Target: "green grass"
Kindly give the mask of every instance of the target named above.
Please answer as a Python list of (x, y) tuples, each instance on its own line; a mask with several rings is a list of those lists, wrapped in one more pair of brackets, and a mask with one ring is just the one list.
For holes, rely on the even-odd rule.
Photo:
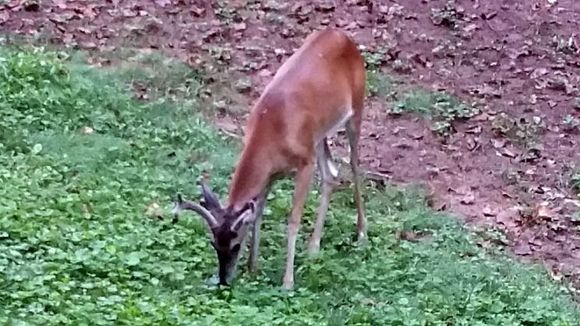
[(202, 79), (199, 73), (177, 59), (165, 56), (157, 52), (141, 50), (134, 50), (130, 51), (120, 51), (124, 53), (110, 53), (113, 62), (109, 69), (116, 70), (118, 75), (125, 80), (131, 83), (135, 87), (142, 89), (146, 89), (148, 93), (156, 98), (160, 97), (171, 98), (185, 98), (192, 99), (199, 95), (199, 91), (203, 83)]
[(458, 121), (472, 117), (480, 112), (478, 109), (467, 105), (454, 96), (441, 92), (435, 92), (420, 88), (416, 88), (408, 89), (400, 86), (401, 83), (388, 74), (381, 71), (377, 68), (377, 60), (372, 54), (366, 54), (365, 58), (367, 63), (367, 83), (368, 95), (377, 97), (381, 100), (386, 101), (386, 106), (390, 107), (389, 112), (396, 115), (408, 113), (417, 114), (430, 120), (432, 131), (441, 136), (447, 136), (453, 132), (454, 128), (453, 124)]
[[(307, 203), (296, 265), (296, 291), (289, 293), (280, 291), (285, 249), (285, 222), (291, 202), (291, 183), (283, 182), (276, 185), (266, 210), (260, 262), (261, 272), (255, 277), (242, 272), (232, 288), (216, 289), (203, 281), (215, 271), (216, 263), (202, 220), (192, 215), (176, 224), (147, 217), (144, 210), (154, 202), (166, 208), (176, 190), (197, 197), (196, 177), (209, 172), (217, 191), (224, 194), (239, 146), (221, 137), (202, 118), (195, 101), (176, 102), (161, 96), (150, 102), (134, 100), (125, 78), (116, 71), (92, 69), (57, 53), (25, 49), (0, 49), (0, 63), (0, 251), (0, 324), (7, 325), (372, 325), (578, 325), (580, 314), (563, 288), (553, 283), (541, 267), (518, 264), (497, 252), (492, 254), (477, 246), (478, 239), (465, 232), (454, 220), (428, 210), (421, 196), (398, 188), (378, 189), (367, 187), (365, 194), (369, 224), (369, 245), (361, 249), (354, 244), (354, 210), (349, 189), (334, 194), (319, 259), (308, 260), (304, 254), (306, 231), (310, 231), (317, 197), (315, 191)], [(414, 243), (396, 237), (400, 232), (427, 232), (428, 236)], [(83, 127), (92, 127), (94, 133), (82, 133)]]
[(495, 116), (491, 122), (491, 129), (496, 135), (507, 139), (529, 152), (540, 147), (541, 148), (539, 136), (545, 128), (545, 124), (541, 119), (534, 117), (525, 117), (513, 116), (506, 113), (502, 112)]
[(570, 180), (570, 185), (572, 189), (576, 194), (580, 195), (580, 169), (576, 169), (571, 173)]
[(447, 135), (453, 131), (453, 123), (460, 120), (472, 117), (479, 112), (477, 108), (471, 107), (463, 103), (455, 97), (442, 92), (433, 92), (419, 88), (403, 94), (400, 99), (396, 102), (391, 110), (392, 114), (413, 113), (426, 117), (432, 121), (432, 130), (441, 135)]
[(382, 99), (387, 99), (395, 95), (396, 91), (397, 81), (389, 75), (375, 70), (369, 70), (367, 73), (367, 83), (368, 95), (376, 96)]

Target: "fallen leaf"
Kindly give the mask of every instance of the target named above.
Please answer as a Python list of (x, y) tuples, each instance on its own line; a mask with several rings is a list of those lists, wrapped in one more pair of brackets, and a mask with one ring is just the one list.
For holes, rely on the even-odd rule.
[(474, 125), (476, 126), (470, 126), (466, 131), (466, 133), (476, 134), (480, 134), (482, 131), (482, 127), (478, 125)]
[(468, 138), (467, 139), (467, 147), (470, 151), (474, 151), (475, 150), (479, 147), (479, 142), (474, 138), (470, 137)]
[(551, 220), (553, 219), (555, 215), (553, 211), (546, 205), (541, 205), (538, 209), (537, 214), (539, 218)]
[(509, 208), (511, 209), (506, 209), (499, 212), (497, 214), (495, 218), (496, 223), (502, 225), (507, 229), (512, 229), (517, 226), (516, 225), (514, 221), (519, 211), (515, 208)]
[(158, 5), (162, 7), (164, 7), (170, 4), (171, 4), (171, 0), (154, 0), (154, 2)]
[(97, 47), (96, 43), (89, 41), (85, 42), (81, 42), (79, 45), (81, 48), (86, 49), (93, 50), (97, 48)]
[(571, 87), (568, 80), (565, 76), (559, 75), (557, 75), (547, 81), (547, 87), (553, 90), (567, 92), (569, 87)]
[(564, 203), (566, 204), (570, 204), (576, 206), (574, 207), (580, 208), (580, 200), (566, 199), (564, 199)]
[(464, 32), (469, 33), (473, 32), (474, 31), (479, 28), (476, 24), (470, 24), (466, 26), (463, 29)]
[[(470, 187), (466, 185), (462, 185), (462, 186), (456, 188), (450, 187), (449, 186), (448, 191), (453, 193), (461, 195), (465, 195), (471, 192), (471, 188)], [(438, 171), (440, 171), (441, 170), (437, 167), (432, 168), (435, 169)]]
[(550, 273), (550, 275), (554, 281), (558, 282), (562, 281), (563, 277), (563, 275), (558, 271), (553, 268)]
[(393, 128), (392, 133), (394, 135), (400, 135), (398, 134), (402, 131), (406, 131), (407, 129), (406, 127), (398, 126), (397, 126)]
[(482, 112), (471, 118), (472, 121), (477, 122), (482, 122), (490, 120), (490, 115), (494, 114), (490, 111), (486, 112)]
[(248, 79), (240, 79), (235, 82), (234, 87), (238, 92), (243, 93), (248, 93), (252, 88), (251, 81)]
[(402, 5), (395, 3), (390, 6), (387, 11), (387, 15), (392, 16), (403, 16), (403, 12), (404, 8)]
[(77, 28), (78, 31), (84, 34), (91, 34), (91, 30), (85, 27), (81, 27), (83, 26)]
[(86, 134), (92, 134), (94, 133), (94, 129), (92, 127), (88, 126), (84, 126), (81, 130), (81, 133)]
[(68, 7), (66, 3), (66, 0), (52, 0), (53, 4), (58, 8), (62, 10), (63, 9), (67, 9)]
[(93, 211), (92, 210), (90, 205), (85, 203), (85, 204), (82, 205), (82, 212), (85, 214), (89, 214)]
[(392, 148), (405, 149), (413, 149), (414, 147), (406, 141), (402, 140), (403, 141), (400, 141), (391, 145)]
[(475, 201), (475, 196), (473, 192), (469, 192), (465, 196), (464, 195), (460, 201), (462, 204), (467, 205), (472, 205)]
[(519, 161), (524, 162), (533, 162), (541, 158), (541, 154), (542, 148), (531, 148), (524, 153), (523, 153), (519, 159)]
[(520, 241), (519, 243), (515, 245), (514, 249), (514, 253), (515, 253), (518, 255), (524, 256), (531, 255), (532, 253), (532, 251), (528, 243), (523, 242), (525, 241)]
[(263, 77), (261, 78), (266, 78), (271, 76), (272, 75), (272, 71), (271, 71), (267, 69), (263, 69), (258, 72), (258, 76)]
[(545, 75), (548, 73), (548, 69), (544, 68), (535, 68), (530, 75), (530, 78), (534, 79), (538, 79), (537, 78)]
[(315, 10), (326, 13), (329, 12), (334, 11), (335, 9), (334, 1), (326, 1), (324, 2), (315, 6)]
[(498, 149), (502, 148), (506, 145), (506, 141), (502, 139), (492, 139), (491, 141), (494, 148)]
[(493, 18), (497, 15), (497, 11), (490, 11), (486, 13), (482, 13), (481, 16), (483, 19), (488, 20), (492, 19)]
[(500, 153), (503, 157), (504, 156), (511, 158), (515, 158), (516, 156), (516, 154), (511, 151), (510, 150), (506, 148), (502, 148), (500, 151)]
[(151, 203), (146, 209), (145, 213), (148, 217), (155, 218), (163, 218), (163, 211), (159, 205), (160, 204), (155, 203)]
[(508, 192), (502, 191), (502, 196), (508, 198), (513, 199), (514, 197), (510, 194)]
[[(203, 17), (206, 12), (206, 8), (202, 7), (198, 7), (194, 5), (194, 6), (191, 7), (190, 11), (193, 15), (195, 17)], [(208, 0), (209, 7), (211, 8), (211, 4)]]
[(39, 143), (38, 143), (33, 146), (32, 151), (33, 154), (37, 154), (41, 152), (43, 148), (43, 146)]
[(497, 213), (492, 210), (491, 207), (487, 206), (485, 206), (482, 211), (483, 215), (488, 217), (492, 217), (497, 215)]
[(238, 31), (242, 31), (246, 29), (247, 27), (246, 23), (242, 22), (240, 23), (234, 24), (233, 26), (234, 30)]
[(7, 11), (0, 11), (0, 25), (1, 25), (9, 20), (9, 12)]

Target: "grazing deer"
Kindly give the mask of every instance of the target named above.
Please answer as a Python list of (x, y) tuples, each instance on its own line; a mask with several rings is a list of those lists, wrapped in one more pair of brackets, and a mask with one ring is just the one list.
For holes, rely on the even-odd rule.
[(219, 261), (219, 283), (226, 286), (233, 276), (246, 235), (251, 227), (252, 236), (248, 263), (250, 271), (255, 271), (259, 248), (261, 220), (266, 198), (272, 183), (291, 172), (295, 172), (295, 187), (292, 208), (288, 223), (287, 256), (283, 288), (292, 289), (294, 281), (294, 264), (296, 240), (310, 184), (317, 164), (321, 178), (321, 198), (313, 231), (308, 246), (308, 252), (313, 255), (319, 251), (322, 231), (332, 191), (338, 172), (333, 164), (327, 138), (337, 132), (339, 128), (345, 127), (350, 147), (350, 163), (352, 171), (357, 218), (358, 240), (366, 239), (366, 221), (358, 177), (358, 144), (362, 118), (366, 76), (364, 61), (353, 40), (341, 31), (332, 29), (315, 32), (306, 38), (305, 43), (281, 66), (252, 109), (245, 132), (244, 145), (230, 185), (228, 202), (224, 207), (206, 183), (201, 183), (203, 201), (199, 204), (184, 199), (178, 194), (174, 209), (175, 219), (183, 209), (195, 211), (206, 221), (211, 230), (212, 242)]

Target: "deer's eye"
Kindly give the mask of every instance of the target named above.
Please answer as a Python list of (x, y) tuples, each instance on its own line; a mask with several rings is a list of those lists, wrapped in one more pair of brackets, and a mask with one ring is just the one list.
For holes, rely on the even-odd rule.
[(237, 253), (240, 249), (240, 244), (238, 244), (234, 245), (231, 249), (231, 251), (235, 253), (236, 251)]

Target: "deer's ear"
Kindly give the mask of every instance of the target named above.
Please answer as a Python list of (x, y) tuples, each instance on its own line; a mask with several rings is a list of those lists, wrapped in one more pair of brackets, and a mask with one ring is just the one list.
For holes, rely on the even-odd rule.
[(203, 200), (202, 205), (207, 209), (211, 211), (215, 210), (219, 210), (222, 208), (220, 203), (217, 197), (213, 192), (209, 186), (204, 182), (206, 181), (201, 181), (200, 183)]
[(239, 231), (242, 225), (248, 224), (254, 222), (256, 218), (256, 204), (255, 200), (251, 200), (245, 204), (243, 208), (238, 211), (238, 215), (234, 222), (232, 223), (231, 230), (235, 232)]

